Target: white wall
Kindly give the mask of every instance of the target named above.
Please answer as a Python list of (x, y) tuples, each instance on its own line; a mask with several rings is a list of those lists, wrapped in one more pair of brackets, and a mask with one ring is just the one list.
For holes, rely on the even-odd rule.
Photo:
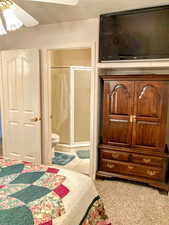
[(54, 48), (66, 46), (66, 47), (75, 43), (76, 46), (79, 43), (89, 43), (97, 41), (98, 37), (98, 19), (96, 18), (94, 19), (84, 20), (71, 22), (67, 22), (48, 25), (42, 25), (31, 28), (21, 28), (20, 30), (13, 32), (7, 34), (7, 35), (0, 37), (0, 49), (3, 50), (7, 49), (28, 48)]

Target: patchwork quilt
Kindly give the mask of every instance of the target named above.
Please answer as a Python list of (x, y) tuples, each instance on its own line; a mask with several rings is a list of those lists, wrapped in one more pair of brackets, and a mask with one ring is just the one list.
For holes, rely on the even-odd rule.
[[(64, 173), (60, 172), (60, 169), (54, 168), (49, 167), (44, 165), (34, 165), (28, 162), (22, 162), (6, 159), (0, 158), (0, 225), (55, 225), (55, 221), (67, 213), (64, 202), (64, 198), (70, 195), (72, 190), (70, 191), (71, 187), (66, 187), (65, 182), (67, 178)], [(88, 207), (86, 208), (85, 213), (82, 217), (81, 222), (76, 225), (106, 225), (110, 224), (107, 219), (105, 213), (103, 204), (99, 196), (96, 196)], [(60, 221), (58, 225), (63, 225)], [(70, 225), (68, 224), (62, 223), (65, 225)]]

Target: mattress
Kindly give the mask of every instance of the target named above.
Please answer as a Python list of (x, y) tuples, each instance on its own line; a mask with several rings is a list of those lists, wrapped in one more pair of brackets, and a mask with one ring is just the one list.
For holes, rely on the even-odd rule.
[(108, 225), (112, 224), (109, 222), (105, 212), (103, 204), (95, 188), (93, 181), (87, 176), (72, 171), (57, 167), (51, 167), (43, 165), (32, 165), (32, 163), (15, 161), (1, 158), (0, 163), (0, 225)]

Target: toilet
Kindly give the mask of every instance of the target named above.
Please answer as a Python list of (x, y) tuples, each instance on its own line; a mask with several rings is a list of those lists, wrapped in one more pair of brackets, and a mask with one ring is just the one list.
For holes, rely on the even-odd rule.
[(52, 148), (52, 157), (56, 156), (55, 155), (54, 152), (55, 154), (55, 149), (56, 145), (60, 142), (60, 136), (54, 133), (53, 132), (51, 136)]

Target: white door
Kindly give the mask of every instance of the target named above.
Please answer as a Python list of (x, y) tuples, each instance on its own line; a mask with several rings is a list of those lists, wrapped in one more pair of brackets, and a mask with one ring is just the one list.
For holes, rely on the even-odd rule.
[(41, 121), (40, 98), (40, 73), (39, 69), (40, 65), (39, 58), (39, 51), (36, 49), (27, 49), (25, 50), (19, 50), (3, 51), (1, 55), (2, 71), (2, 81), (3, 89), (2, 93), (3, 97), (3, 125), (4, 135), (3, 139), (4, 143), (4, 149), (3, 153), (5, 157), (9, 157), (9, 158), (33, 162), (37, 163), (41, 162)]

